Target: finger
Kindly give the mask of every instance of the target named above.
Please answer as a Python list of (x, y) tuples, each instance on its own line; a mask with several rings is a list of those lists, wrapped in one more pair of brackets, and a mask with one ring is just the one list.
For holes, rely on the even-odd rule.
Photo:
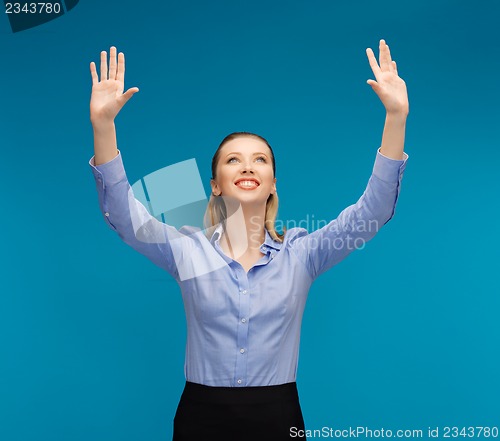
[(96, 85), (99, 82), (98, 77), (96, 70), (96, 66), (94, 62), (91, 62), (90, 65), (90, 69), (92, 80), (92, 85)]
[(106, 51), (102, 51), (101, 54), (101, 58), (100, 60), (101, 64), (100, 69), (101, 77), (101, 81), (107, 80), (107, 55)]
[(121, 82), (124, 83), (125, 65), (125, 57), (123, 52), (118, 53), (118, 67), (116, 79)]
[(117, 75), (117, 70), (116, 51), (116, 47), (112, 46), (110, 49), (110, 56), (109, 73), (109, 77), (107, 77), (111, 80), (115, 80)]
[(379, 67), (376, 59), (372, 49), (367, 47), (366, 51), (368, 58), (369, 63), (372, 70), (377, 80), (379, 79), (379, 75), (381, 71)]
[(393, 59), (392, 63), (393, 71), (396, 75), (398, 75), (397, 66), (396, 62)]
[(121, 106), (123, 106), (135, 93), (139, 91), (140, 90), (136, 87), (134, 87), (129, 89), (128, 89), (124, 94), (120, 96), (119, 101)]
[(382, 71), (387, 71), (391, 70), (391, 66), (392, 62), (390, 52), (389, 46), (386, 44), (385, 40), (381, 39), (380, 42), (379, 52), (380, 60), (380, 67)]

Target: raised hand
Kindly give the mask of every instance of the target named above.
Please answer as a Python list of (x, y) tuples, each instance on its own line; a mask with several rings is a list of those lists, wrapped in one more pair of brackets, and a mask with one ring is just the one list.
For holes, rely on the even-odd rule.
[(380, 39), (379, 56), (380, 67), (371, 48), (367, 48), (366, 51), (370, 66), (375, 76), (376, 81), (369, 79), (367, 82), (379, 97), (385, 107), (388, 114), (408, 115), (409, 111), (409, 107), (408, 96), (405, 82), (398, 75), (396, 62), (391, 59), (389, 47), (383, 39)]
[(101, 51), (100, 64), (101, 62), (100, 71), (101, 77), (99, 82), (95, 62), (90, 62), (90, 68), (92, 79), (92, 92), (90, 104), (90, 118), (93, 125), (105, 124), (113, 121), (116, 116), (127, 101), (131, 98), (133, 94), (140, 90), (136, 87), (130, 88), (124, 93), (125, 56), (121, 51), (118, 55), (118, 61), (115, 47), (111, 47), (110, 52), (109, 73), (107, 63), (107, 55), (106, 51)]

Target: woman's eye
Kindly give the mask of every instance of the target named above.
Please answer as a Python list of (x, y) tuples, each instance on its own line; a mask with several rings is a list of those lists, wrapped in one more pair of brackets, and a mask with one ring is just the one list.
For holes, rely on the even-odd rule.
[[(238, 158), (236, 157), (232, 157), (228, 159), (227, 163), (231, 163), (234, 160), (238, 160)], [(263, 161), (263, 162), (267, 162), (265, 157), (261, 156), (259, 157), (257, 157), (256, 160), (260, 160), (259, 159)]]

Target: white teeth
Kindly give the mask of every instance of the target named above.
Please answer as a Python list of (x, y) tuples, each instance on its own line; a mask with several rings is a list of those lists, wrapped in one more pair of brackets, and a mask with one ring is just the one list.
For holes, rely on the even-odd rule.
[(236, 184), (237, 186), (248, 187), (256, 187), (258, 184), (254, 181), (241, 181)]

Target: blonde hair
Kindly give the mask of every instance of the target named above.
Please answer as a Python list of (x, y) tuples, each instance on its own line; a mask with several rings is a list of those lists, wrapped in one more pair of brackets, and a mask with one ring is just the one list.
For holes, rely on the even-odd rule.
[[(217, 226), (222, 223), (224, 227), (227, 216), (226, 208), (223, 199), (219, 196), (215, 196), (211, 193), (204, 217), (204, 227), (206, 232), (206, 236), (210, 239)], [(274, 240), (282, 243), (287, 229), (283, 227), (283, 233), (278, 233), (275, 228), (275, 223), (278, 211), (279, 200), (277, 193), (271, 194), (266, 202), (265, 219), (265, 227), (268, 231), (270, 235)], [(253, 133), (247, 132), (233, 132), (225, 137), (220, 144), (212, 159), (212, 179), (216, 179), (216, 168), (219, 160), (221, 148), (228, 142), (239, 137), (252, 137), (262, 141), (269, 147), (271, 154), (273, 173), (275, 177), (276, 171), (274, 153), (269, 143), (262, 137)]]

